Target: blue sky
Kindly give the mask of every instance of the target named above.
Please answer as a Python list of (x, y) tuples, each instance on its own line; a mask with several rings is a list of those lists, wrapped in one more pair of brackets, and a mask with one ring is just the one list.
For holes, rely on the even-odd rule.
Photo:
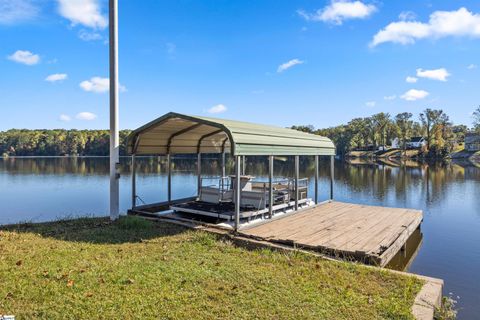
[[(471, 113), (480, 102), (478, 83), (480, 72), (480, 1), (296, 1), (282, 0), (150, 1), (119, 0), (119, 51), (121, 92), (120, 97), (120, 128), (135, 128), (169, 111), (234, 119), (285, 126), (296, 124), (311, 124), (317, 127), (326, 127), (345, 123), (354, 117), (366, 116), (383, 111), (393, 115), (406, 111), (417, 114), (427, 107), (444, 109), (455, 123), (471, 124)], [(2, 111), (0, 130), (12, 128), (108, 128), (108, 39), (107, 2), (98, 0), (0, 0), (0, 107)]]

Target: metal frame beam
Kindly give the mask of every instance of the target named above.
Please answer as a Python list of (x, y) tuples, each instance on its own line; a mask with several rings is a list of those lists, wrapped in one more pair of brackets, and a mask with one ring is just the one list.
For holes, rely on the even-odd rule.
[(171, 189), (171, 177), (172, 179), (171, 170), (171, 155), (169, 154), (167, 154), (167, 172), (168, 176), (167, 181), (167, 194), (168, 202), (171, 202), (172, 198)]
[(236, 172), (235, 177), (235, 216), (234, 225), (235, 231), (238, 231), (240, 224), (240, 216), (241, 194), (241, 156), (236, 156), (235, 165)]
[(273, 179), (274, 161), (274, 157), (275, 156), (271, 155), (269, 157), (269, 218), (272, 218), (273, 214), (274, 197), (273, 194)]
[(176, 137), (183, 134), (195, 129), (203, 125), (202, 123), (198, 123), (183, 129), (171, 135), (170, 136), (167, 143), (167, 154), (171, 153), (170, 152), (171, 143), (175, 137)]
[(135, 159), (136, 155), (134, 154), (132, 154), (131, 159), (131, 164), (132, 190), (132, 209), (135, 208), (136, 204), (136, 163)]
[(222, 153), (226, 152), (225, 151), (225, 146), (227, 141), (229, 141), (229, 138), (228, 137), (224, 139), (222, 143)]
[(197, 148), (197, 153), (200, 153), (201, 149), (201, 144), (203, 140), (209, 137), (217, 134), (221, 132), (225, 132), (224, 130), (220, 129), (215, 131), (214, 131), (208, 134), (203, 135), (198, 141)]
[(333, 191), (334, 185), (334, 160), (335, 160), (333, 155), (331, 156), (330, 157), (330, 200), (333, 200), (334, 195)]
[(244, 154), (242, 157), (242, 175), (245, 175), (246, 169), (246, 157)]
[[(222, 143), (222, 178), (226, 176), (226, 160), (225, 145), (228, 140), (228, 137), (224, 139)], [(222, 180), (222, 189), (223, 187), (223, 178)]]
[(315, 204), (318, 204), (318, 190), (319, 172), (319, 156), (317, 155), (316, 154), (314, 159), (315, 165), (315, 169), (314, 167), (315, 173), (314, 172), (315, 178), (315, 188), (314, 192), (315, 200)]
[(198, 153), (197, 156), (197, 192), (199, 197), (200, 197), (201, 189), (201, 153)]
[(295, 177), (294, 181), (295, 197), (295, 210), (298, 210), (299, 190), (298, 182), (299, 178), (299, 157), (297, 154), (295, 157)]
[(137, 199), (136, 190), (136, 153), (135, 153), (138, 146), (140, 140), (138, 136), (135, 136), (135, 140), (133, 146), (131, 169), (132, 187), (132, 210), (136, 205), (136, 197)]

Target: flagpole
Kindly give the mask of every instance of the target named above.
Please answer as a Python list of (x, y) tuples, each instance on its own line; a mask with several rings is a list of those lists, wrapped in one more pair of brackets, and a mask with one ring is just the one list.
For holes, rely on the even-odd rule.
[(109, 77), (110, 85), (110, 141), (110, 220), (116, 220), (119, 216), (119, 133), (118, 100), (119, 96), (118, 77), (118, 0), (109, 0), (109, 55), (110, 73)]

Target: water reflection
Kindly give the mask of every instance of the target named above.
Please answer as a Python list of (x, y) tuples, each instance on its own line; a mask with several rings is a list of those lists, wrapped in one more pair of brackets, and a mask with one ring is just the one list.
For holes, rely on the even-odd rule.
[[(336, 189), (345, 189), (355, 192), (367, 192), (377, 200), (387, 200), (393, 192), (397, 201), (407, 201), (412, 188), (425, 197), (427, 203), (433, 203), (445, 198), (451, 183), (461, 181), (480, 181), (480, 169), (469, 162), (431, 163), (414, 161), (351, 159), (346, 162), (336, 160), (335, 171)], [(19, 175), (33, 176), (37, 175), (61, 177), (65, 175), (82, 176), (107, 176), (109, 172), (109, 163), (108, 158), (77, 157), (79, 158), (12, 158), (0, 160), (0, 173), (11, 177)], [(137, 175), (142, 176), (164, 176), (166, 172), (166, 157), (139, 157), (137, 161)], [(268, 165), (266, 157), (247, 157), (246, 173), (261, 179), (268, 176)], [(196, 159), (189, 157), (175, 157), (172, 163), (173, 175), (196, 175)], [(294, 162), (293, 157), (283, 157), (275, 161), (274, 177), (294, 177)], [(202, 163), (202, 176), (216, 176), (220, 174), (221, 158), (213, 156), (207, 156)], [(312, 157), (301, 157), (300, 177), (309, 177), (312, 183), (314, 173), (314, 163)], [(325, 181), (329, 179), (329, 162), (324, 159), (320, 161), (319, 175), (321, 180)], [(131, 167), (131, 159), (124, 156), (121, 160), (121, 172), (124, 178), (129, 178)], [(233, 174), (234, 164), (232, 160), (227, 157), (226, 174)]]
[(410, 266), (413, 262), (419, 251), (421, 247), (423, 239), (423, 235), (420, 229), (416, 229), (412, 234), (407, 241), (405, 245), (391, 260), (386, 267), (391, 269), (398, 270), (408, 270)]

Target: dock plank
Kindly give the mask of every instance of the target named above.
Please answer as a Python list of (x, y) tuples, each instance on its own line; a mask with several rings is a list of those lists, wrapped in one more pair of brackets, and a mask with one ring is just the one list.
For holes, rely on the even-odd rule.
[[(300, 221), (296, 219), (293, 226), (296, 231), (292, 232), (288, 231), (282, 232), (276, 234), (277, 237), (288, 237), (296, 239), (303, 239), (309, 236), (316, 234), (320, 230), (324, 229), (325, 230), (334, 226), (335, 225), (334, 221), (340, 221), (343, 219), (348, 218), (348, 216), (352, 207), (351, 205), (347, 206), (341, 206), (336, 208), (336, 210), (333, 210), (324, 215), (319, 210), (304, 212), (304, 218)], [(291, 227), (289, 230), (293, 229)]]
[(420, 225), (422, 218), (422, 212), (417, 210), (363, 205), (333, 201), (319, 205), (279, 219), (240, 231), (243, 235), (267, 241), (285, 243), (301, 247), (353, 257), (361, 261), (365, 261), (385, 266), (402, 247), (411, 235)]

